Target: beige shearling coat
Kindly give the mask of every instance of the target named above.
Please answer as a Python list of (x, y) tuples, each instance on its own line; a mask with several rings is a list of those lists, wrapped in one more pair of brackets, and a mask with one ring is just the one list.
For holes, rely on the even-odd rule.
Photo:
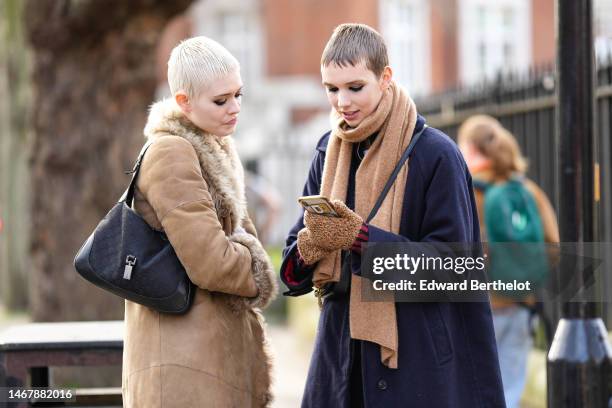
[(154, 228), (165, 232), (192, 281), (197, 287), (193, 306), (184, 316), (161, 314), (141, 305), (129, 301), (125, 302), (125, 327), (122, 384), (124, 406), (132, 408), (247, 407), (264, 407), (270, 404), (270, 360), (267, 353), (263, 319), (258, 309), (266, 306), (276, 294), (276, 282), (270, 261), (259, 241), (246, 211), (242, 168), (230, 137), (221, 138), (203, 133), (184, 117), (174, 100), (168, 99), (152, 105), (144, 136), (153, 141), (143, 160), (135, 192), (134, 209)]

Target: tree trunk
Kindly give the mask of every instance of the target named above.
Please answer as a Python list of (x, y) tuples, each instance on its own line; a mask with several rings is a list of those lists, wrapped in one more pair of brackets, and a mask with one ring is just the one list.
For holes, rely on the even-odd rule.
[(76, 251), (127, 186), (129, 179), (123, 172), (130, 169), (143, 142), (142, 130), (146, 119), (147, 107), (153, 100), (155, 85), (155, 48), (159, 35), (168, 19), (185, 9), (193, 0), (28, 0), (26, 7), (26, 28), (33, 51), (33, 80), (34, 86), (33, 127), (34, 132), (31, 156), (31, 301), (32, 317), (38, 321), (109, 319), (122, 318), (124, 301), (91, 285), (78, 276), (72, 264)]
[(11, 310), (24, 310), (27, 306), (27, 286), (26, 275), (27, 271), (29, 218), (28, 207), (28, 194), (27, 139), (28, 129), (27, 125), (28, 107), (30, 101), (29, 70), (29, 53), (26, 46), (23, 30), (23, 3), (19, 0), (4, 0), (0, 5), (0, 93), (4, 97), (0, 99), (0, 216), (3, 220), (4, 227), (0, 234), (0, 302)]

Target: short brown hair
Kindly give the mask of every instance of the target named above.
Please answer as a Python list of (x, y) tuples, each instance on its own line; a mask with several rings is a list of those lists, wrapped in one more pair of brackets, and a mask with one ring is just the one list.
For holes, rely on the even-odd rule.
[(514, 173), (524, 174), (527, 169), (527, 163), (514, 136), (496, 119), (487, 115), (476, 115), (467, 119), (461, 126), (458, 133), (458, 144), (468, 143), (474, 146), (482, 155), (491, 160), (493, 170), (497, 177), (508, 178)]
[(342, 67), (349, 65), (354, 66), (363, 60), (366, 64), (367, 68), (374, 72), (377, 77), (381, 75), (385, 67), (389, 65), (387, 49), (384, 39), (376, 30), (364, 24), (350, 23), (352, 24), (341, 24), (335, 28), (323, 52), (321, 60), (321, 65), (325, 67), (332, 63)]

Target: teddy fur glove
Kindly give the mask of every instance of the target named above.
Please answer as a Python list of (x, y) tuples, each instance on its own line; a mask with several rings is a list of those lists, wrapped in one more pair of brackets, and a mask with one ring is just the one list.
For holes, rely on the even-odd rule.
[(306, 265), (312, 265), (314, 264), (329, 254), (332, 251), (325, 250), (314, 243), (307, 228), (303, 228), (303, 229), (299, 231), (298, 236), (297, 243), (299, 254)]
[(334, 208), (340, 217), (333, 217), (315, 214), (306, 211), (304, 217), (304, 223), (308, 231), (310, 242), (324, 250), (331, 251), (342, 249), (350, 249), (359, 233), (363, 223), (363, 218), (351, 210), (340, 200), (331, 200)]

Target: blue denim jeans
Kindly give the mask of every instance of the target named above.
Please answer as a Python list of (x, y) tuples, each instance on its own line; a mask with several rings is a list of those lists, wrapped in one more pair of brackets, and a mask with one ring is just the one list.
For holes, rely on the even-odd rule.
[(529, 320), (530, 312), (525, 308), (518, 306), (513, 306), (501, 309), (493, 310), (493, 319), (498, 351), (501, 373), (507, 408), (519, 408), (521, 396), (525, 387), (527, 372), (527, 364), (528, 356), (532, 346), (533, 341), (529, 331)]

